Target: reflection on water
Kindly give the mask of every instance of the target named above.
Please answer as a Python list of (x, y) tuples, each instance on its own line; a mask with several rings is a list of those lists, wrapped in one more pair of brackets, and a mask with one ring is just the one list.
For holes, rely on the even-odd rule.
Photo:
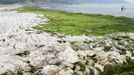
[[(75, 12), (78, 13), (78, 12), (82, 13), (86, 13), (101, 14), (109, 15), (120, 16), (126, 16), (132, 18), (134, 18), (134, 4), (85, 4), (73, 5), (58, 4), (44, 4), (40, 6), (45, 9), (54, 9), (67, 11), (71, 12)], [(127, 9), (123, 12), (121, 12), (121, 9), (122, 5), (124, 5), (126, 8)]]

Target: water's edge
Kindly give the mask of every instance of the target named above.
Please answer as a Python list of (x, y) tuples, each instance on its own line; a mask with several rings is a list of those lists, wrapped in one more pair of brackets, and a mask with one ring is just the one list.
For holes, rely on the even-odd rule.
[[(129, 17), (130, 18), (134, 18), (134, 6), (133, 8), (134, 5), (130, 4), (86, 4), (72, 5), (58, 4), (43, 4), (39, 6), (44, 9), (54, 9), (58, 10), (67, 11), (75, 13), (82, 13), (97, 14), (110, 15), (119, 17), (122, 16)], [(125, 9), (122, 13), (121, 9), (122, 5), (124, 5), (126, 9), (126, 11)]]

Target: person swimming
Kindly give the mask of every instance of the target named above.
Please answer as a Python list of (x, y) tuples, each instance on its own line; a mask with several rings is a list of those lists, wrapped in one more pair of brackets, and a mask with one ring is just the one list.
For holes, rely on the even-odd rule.
[(121, 8), (122, 13), (123, 11), (127, 9), (125, 7), (124, 4)]

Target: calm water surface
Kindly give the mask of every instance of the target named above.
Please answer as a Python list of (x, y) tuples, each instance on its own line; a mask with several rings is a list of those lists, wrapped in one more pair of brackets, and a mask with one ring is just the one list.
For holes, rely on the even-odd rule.
[[(110, 15), (117, 16), (124, 16), (132, 18), (134, 18), (134, 4), (126, 4), (128, 3), (124, 4), (126, 3), (120, 4), (91, 4), (87, 3), (89, 4), (80, 4), (72, 5), (58, 4), (45, 4), (41, 5), (42, 8), (47, 9), (54, 9), (66, 11), (78, 13), (83, 13), (98, 14)], [(121, 12), (121, 8), (123, 4), (126, 8), (127, 9), (123, 12)]]

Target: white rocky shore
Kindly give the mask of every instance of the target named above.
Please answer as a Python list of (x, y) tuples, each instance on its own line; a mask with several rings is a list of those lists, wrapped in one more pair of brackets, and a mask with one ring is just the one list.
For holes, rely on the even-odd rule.
[[(43, 23), (47, 23), (47, 18), (45, 19), (44, 20), (43, 15), (27, 13), (18, 13), (15, 11), (4, 11), (0, 10), (0, 75), (99, 75), (99, 72), (104, 70), (106, 65), (111, 64), (121, 64), (125, 63), (129, 60), (134, 61), (134, 33), (123, 33), (111, 34), (99, 37), (91, 36), (67, 36), (59, 34), (60, 35), (54, 35), (44, 32), (39, 32), (35, 29), (34, 28), (38, 25)], [(97, 71), (99, 67), (100, 71)]]

